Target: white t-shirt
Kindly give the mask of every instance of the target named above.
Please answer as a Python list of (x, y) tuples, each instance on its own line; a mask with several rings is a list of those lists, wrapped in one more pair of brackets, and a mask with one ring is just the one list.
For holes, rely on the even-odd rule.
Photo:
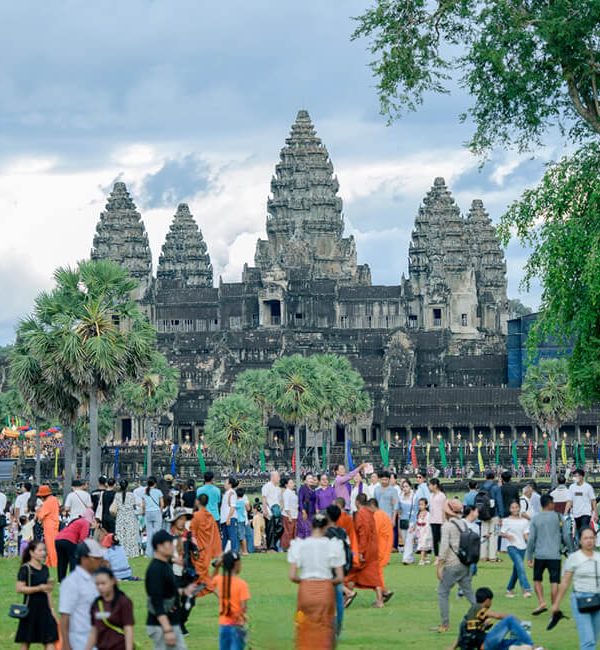
[(283, 514), (292, 518), (290, 519), (297, 519), (298, 515), (298, 497), (296, 493), (292, 490), (286, 488), (283, 493)]
[(27, 503), (31, 496), (30, 492), (26, 492), (21, 494), (16, 497), (14, 507), (16, 513), (17, 508), (19, 512), (19, 516), (26, 514), (27, 510)]
[(501, 530), (501, 534), (507, 534), (511, 535), (511, 538), (507, 539), (507, 546), (513, 546), (518, 549), (523, 550), (527, 548), (527, 542), (524, 535), (528, 533), (530, 523), (527, 519), (520, 517), (519, 518), (507, 517), (502, 520)]
[(89, 493), (84, 490), (76, 489), (67, 495), (64, 506), (69, 509), (69, 521), (72, 521), (83, 515), (86, 509), (92, 508), (92, 502)]
[(141, 485), (133, 490), (133, 495), (135, 500), (135, 504), (137, 511), (141, 514), (143, 502), (144, 502), (144, 495), (146, 490), (146, 486)]
[(365, 485), (364, 492), (367, 496), (369, 499), (374, 498), (375, 498), (375, 491), (379, 486), (380, 488), (380, 483), (378, 482), (374, 484)]
[[(276, 504), (282, 505), (282, 490), (278, 485), (274, 485), (271, 481), (262, 486), (261, 494), (265, 499), (269, 509)], [(267, 515), (271, 515), (268, 512)]]
[(232, 508), (234, 509), (233, 513), (230, 518), (236, 518), (236, 513), (235, 509), (237, 501), (237, 496), (234, 490), (231, 489), (224, 493), (223, 498), (221, 505), (220, 523), (226, 523), (229, 516), (230, 510)]
[(591, 500), (595, 498), (595, 494), (593, 489), (589, 483), (585, 482), (580, 486), (574, 483), (569, 487), (569, 499), (572, 503), (572, 511), (573, 517), (577, 518), (583, 516), (592, 516), (592, 507)]
[(342, 540), (334, 539), (309, 537), (305, 539), (296, 539), (292, 541), (288, 553), (288, 563), (298, 565), (301, 580), (323, 580), (332, 579), (332, 572), (334, 568), (341, 567), (345, 565), (345, 555)]
[(550, 493), (553, 499), (555, 504), (558, 503), (563, 503), (570, 500), (570, 495), (569, 488), (565, 485), (560, 485), (552, 491)]
[(0, 514), (3, 514), (6, 508), (7, 501), (7, 497), (4, 493), (0, 492)]
[(90, 609), (92, 604), (98, 595), (94, 577), (79, 566), (63, 580), (60, 586), (59, 607), (59, 613), (70, 615), (69, 634), (69, 640), (71, 648), (76, 649), (85, 648), (91, 627)]
[(597, 593), (600, 592), (600, 553), (594, 551), (593, 558), (589, 558), (580, 550), (568, 556), (564, 566), (564, 572), (569, 572), (573, 573), (573, 591)]

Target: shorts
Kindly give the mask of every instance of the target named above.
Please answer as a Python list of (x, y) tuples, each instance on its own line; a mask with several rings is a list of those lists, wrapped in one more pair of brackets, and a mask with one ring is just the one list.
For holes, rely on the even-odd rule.
[(246, 539), (246, 523), (238, 520), (237, 526), (238, 534), (238, 538), (239, 542), (240, 542)]
[(561, 577), (561, 559), (534, 559), (533, 576), (533, 580), (540, 583), (543, 579), (543, 572), (547, 569), (549, 574), (551, 583), (560, 583)]

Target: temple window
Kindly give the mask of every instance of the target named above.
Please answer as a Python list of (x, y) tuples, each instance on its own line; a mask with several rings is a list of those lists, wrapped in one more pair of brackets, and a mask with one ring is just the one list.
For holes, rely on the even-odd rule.
[(417, 328), (418, 322), (418, 320), (417, 315), (411, 314), (410, 313), (408, 320), (408, 324), (409, 328)]
[(440, 308), (434, 308), (433, 311), (433, 326), (436, 327), (441, 327), (442, 325), (442, 312)]
[(466, 313), (462, 313), (464, 314), (461, 314), (461, 324), (464, 328), (465, 327), (468, 325), (468, 318)]

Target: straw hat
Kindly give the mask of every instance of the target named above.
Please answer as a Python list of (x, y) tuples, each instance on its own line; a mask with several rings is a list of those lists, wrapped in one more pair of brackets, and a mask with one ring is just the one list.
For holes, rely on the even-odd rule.
[(463, 511), (463, 505), (459, 499), (451, 499), (446, 502), (445, 511), (446, 515), (450, 517), (455, 517), (461, 515)]

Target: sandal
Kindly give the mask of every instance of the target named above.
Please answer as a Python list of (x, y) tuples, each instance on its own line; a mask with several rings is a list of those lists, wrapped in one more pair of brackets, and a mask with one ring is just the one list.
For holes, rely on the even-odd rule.
[(357, 596), (357, 595), (356, 591), (349, 596), (345, 599), (344, 604), (344, 609), (345, 609), (349, 608)]
[(395, 592), (391, 591), (389, 592), (384, 592), (382, 597), (384, 605), (386, 603), (393, 597)]
[(533, 617), (534, 616), (538, 616), (545, 612), (549, 611), (548, 610), (547, 606), (542, 606), (537, 608), (532, 612)]

